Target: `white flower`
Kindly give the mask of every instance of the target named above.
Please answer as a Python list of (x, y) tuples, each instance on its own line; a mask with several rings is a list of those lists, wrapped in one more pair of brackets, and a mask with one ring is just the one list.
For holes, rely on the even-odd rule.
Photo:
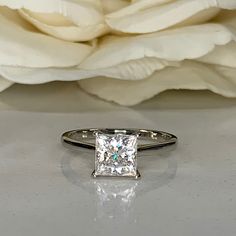
[(79, 81), (80, 86), (87, 91), (100, 97), (124, 105), (134, 105), (159, 93), (168, 89), (208, 89), (219, 94), (229, 97), (236, 97), (236, 0), (230, 0), (85, 0), (70, 1), (62, 0), (43, 0), (39, 1), (15, 0), (0, 0), (0, 44), (0, 90), (7, 88), (14, 82), (29, 84), (43, 83), (55, 80), (74, 81)]

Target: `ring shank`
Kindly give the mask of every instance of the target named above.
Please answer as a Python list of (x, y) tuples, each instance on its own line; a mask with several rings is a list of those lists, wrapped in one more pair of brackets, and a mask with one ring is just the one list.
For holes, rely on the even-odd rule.
[(145, 144), (138, 144), (138, 149), (139, 151), (144, 150), (155, 148), (159, 148), (165, 146), (171, 145), (176, 143), (178, 138), (174, 135), (166, 132), (154, 130), (140, 129), (101, 129), (91, 128), (89, 129), (81, 129), (69, 131), (63, 134), (62, 136), (62, 140), (66, 143), (84, 148), (95, 149), (95, 136), (97, 132), (102, 132), (110, 134), (114, 134), (121, 133), (129, 135), (130, 134), (137, 134), (138, 136), (138, 140), (143, 141), (145, 141)]

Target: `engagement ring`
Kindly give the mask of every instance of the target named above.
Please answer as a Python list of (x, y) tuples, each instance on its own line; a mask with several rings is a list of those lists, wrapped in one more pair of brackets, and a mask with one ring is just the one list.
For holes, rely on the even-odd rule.
[(67, 143), (85, 148), (95, 149), (95, 169), (91, 176), (96, 177), (131, 177), (136, 179), (140, 178), (140, 174), (138, 170), (137, 161), (137, 153), (140, 151), (154, 148), (158, 148), (177, 143), (177, 138), (175, 135), (165, 132), (153, 130), (139, 129), (92, 129), (83, 129), (68, 131), (62, 135), (62, 140)]

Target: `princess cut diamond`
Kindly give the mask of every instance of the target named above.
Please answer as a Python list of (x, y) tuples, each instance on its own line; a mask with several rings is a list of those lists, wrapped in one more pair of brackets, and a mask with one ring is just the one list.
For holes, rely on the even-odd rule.
[(134, 177), (138, 177), (137, 164), (137, 135), (129, 135), (122, 133), (109, 134), (103, 133), (96, 133), (96, 140), (95, 163), (95, 170), (93, 174), (94, 177), (101, 176), (119, 176)]

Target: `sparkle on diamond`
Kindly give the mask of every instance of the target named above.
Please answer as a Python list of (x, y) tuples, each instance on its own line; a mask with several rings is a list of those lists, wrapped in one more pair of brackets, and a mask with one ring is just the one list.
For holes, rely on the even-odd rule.
[(96, 136), (96, 142), (95, 165), (95, 175), (99, 176), (135, 176), (137, 172), (137, 136), (133, 135), (128, 135), (120, 133), (112, 135), (108, 134), (98, 133)]

